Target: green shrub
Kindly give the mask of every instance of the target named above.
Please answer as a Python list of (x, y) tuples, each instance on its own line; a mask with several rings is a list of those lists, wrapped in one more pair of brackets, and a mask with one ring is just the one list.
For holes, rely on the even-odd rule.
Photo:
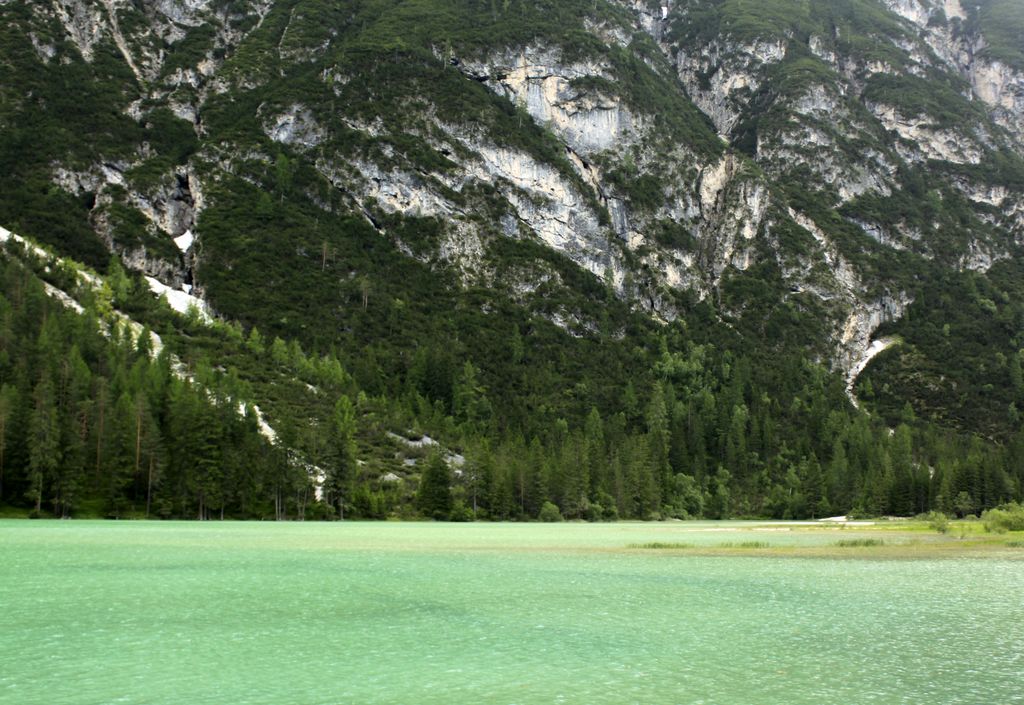
[(557, 522), (561, 522), (563, 518), (557, 506), (550, 502), (545, 502), (539, 512), (538, 517), (540, 521), (550, 523)]
[(1004, 533), (1008, 531), (1024, 531), (1024, 506), (1016, 503), (1009, 503), (984, 512), (981, 517), (986, 531), (997, 533)]
[(317, 501), (306, 507), (305, 518), (312, 521), (327, 521), (336, 519), (336, 510), (334, 506), (325, 503), (321, 501)]
[(469, 522), (474, 520), (473, 510), (465, 504), (464, 500), (460, 498), (456, 499), (448, 519), (453, 522)]
[(929, 523), (929, 527), (941, 534), (946, 534), (949, 530), (949, 519), (943, 512), (937, 511), (933, 511), (928, 513), (925, 517)]

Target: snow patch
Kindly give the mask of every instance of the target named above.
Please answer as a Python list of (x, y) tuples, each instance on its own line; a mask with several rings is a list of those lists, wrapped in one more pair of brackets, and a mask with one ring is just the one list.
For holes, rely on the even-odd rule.
[(175, 238), (174, 237), (174, 242), (181, 252), (185, 253), (191, 248), (195, 239), (191, 230), (186, 230), (183, 234)]
[(188, 314), (190, 310), (196, 310), (200, 318), (205, 322), (210, 322), (212, 318), (208, 307), (204, 301), (183, 291), (173, 289), (152, 277), (146, 275), (145, 280), (154, 294), (165, 297), (172, 309), (183, 314)]

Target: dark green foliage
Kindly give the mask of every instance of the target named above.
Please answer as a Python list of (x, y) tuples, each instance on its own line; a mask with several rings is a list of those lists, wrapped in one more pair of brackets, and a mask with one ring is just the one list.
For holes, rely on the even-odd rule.
[(678, 542), (648, 542), (650, 543), (636, 544), (630, 544), (627, 548), (632, 548), (658, 550), (672, 550), (689, 549), (694, 547), (693, 544)]
[(192, 68), (214, 51), (214, 42), (216, 34), (215, 27), (211, 24), (204, 24), (189, 29), (186, 35), (181, 39), (167, 47), (168, 57), (163, 67), (163, 73), (166, 77), (178, 70)]
[(981, 515), (986, 531), (1001, 533), (1009, 531), (1024, 531), (1024, 507), (1016, 503), (1010, 503), (987, 510)]
[(904, 344), (883, 355), (863, 379), (862, 385), (870, 381), (873, 391), (870, 402), (889, 419), (897, 419), (906, 400), (912, 399), (917, 415), (967, 429), (981, 429), (990, 434), (1005, 437), (1019, 431), (1019, 421), (1010, 410), (1011, 405), (1022, 408), (1021, 387), (1014, 382), (1020, 369), (1019, 344), (1024, 313), (1019, 259), (997, 263), (986, 277), (971, 273), (945, 274), (937, 271), (921, 284), (908, 315), (886, 330), (900, 334)]
[(428, 459), (420, 481), (417, 497), (417, 506), (423, 515), (439, 520), (448, 519), (453, 507), (453, 500), (451, 491), (452, 477), (451, 471), (446, 461), (440, 454), (435, 452)]
[(743, 542), (728, 542), (717, 544), (716, 548), (726, 548), (749, 549), (760, 549), (769, 548), (770, 546), (769, 542), (749, 541), (745, 541)]
[(956, 89), (962, 86), (947, 86), (934, 77), (929, 80), (915, 76), (876, 74), (867, 81), (862, 98), (866, 101), (894, 106), (909, 119), (924, 114), (942, 129), (982, 123), (985, 119), (985, 110), (975, 101), (968, 101)]
[(676, 17), (672, 25), (673, 38), (683, 41), (705, 41), (722, 36), (743, 42), (752, 42), (758, 40), (772, 40), (785, 36), (792, 36), (803, 42), (812, 34), (840, 37), (843, 42), (854, 42), (869, 35), (900, 36), (903, 30), (897, 19), (880, 5), (869, 0), (849, 0), (845, 2), (811, 3), (798, 0), (767, 0), (757, 3), (749, 3), (742, 0), (701, 0), (688, 7), (685, 15)]
[(545, 502), (538, 514), (538, 519), (542, 522), (549, 523), (553, 523), (562, 521), (562, 516), (557, 506), (550, 502)]
[(131, 184), (144, 194), (148, 194), (163, 182), (171, 178), (175, 170), (179, 170), (196, 151), (198, 144), (193, 126), (189, 123), (176, 117), (166, 108), (156, 108), (145, 116), (142, 138), (158, 156), (150, 158), (128, 171), (127, 176)]
[[(241, 418), (227, 388), (200, 388), (173, 375), (167, 354), (155, 358), (113, 317), (101, 324), (94, 307), (76, 315), (45, 294), (40, 280), (6, 254), (0, 260), (0, 309), (5, 312), (4, 335), (0, 337), (0, 500), (15, 505), (26, 504), (38, 515), (73, 516), (98, 503), (107, 516), (185, 516), (207, 518), (215, 512), (259, 517), (252, 507), (239, 506), (236, 498), (244, 486), (242, 476), (270, 476), (278, 460), (258, 434), (253, 418)], [(245, 464), (231, 463), (228, 459), (245, 457)]]

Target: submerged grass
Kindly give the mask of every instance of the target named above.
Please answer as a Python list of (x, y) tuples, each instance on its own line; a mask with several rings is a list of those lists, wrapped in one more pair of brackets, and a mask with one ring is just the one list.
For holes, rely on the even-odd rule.
[[(777, 531), (768, 541), (744, 540), (717, 542), (684, 542), (662, 541), (629, 544), (626, 549), (676, 550), (691, 556), (751, 556), (781, 558), (815, 558), (861, 560), (909, 560), (947, 558), (1024, 558), (1024, 552), (1015, 549), (1024, 548), (1024, 537), (1008, 537), (985, 533), (979, 522), (957, 522), (953, 531), (941, 534), (929, 528), (925, 522), (907, 521), (880, 521), (867, 526), (842, 526), (836, 527), (812, 525), (781, 527), (751, 527), (755, 531)], [(793, 541), (795, 536), (803, 536), (804, 540)]]
[(844, 548), (855, 547), (872, 547), (885, 545), (885, 541), (877, 538), (859, 538), (857, 539), (851, 539), (841, 540), (834, 543), (835, 546)]
[(728, 548), (751, 549), (765, 549), (770, 547), (769, 542), (757, 541), (746, 541), (742, 542), (727, 542), (716, 545), (719, 548)]
[(766, 549), (771, 547), (770, 543), (762, 541), (744, 541), (740, 542), (725, 542), (712, 545), (705, 545), (701, 546), (690, 543), (680, 542), (650, 542), (629, 544), (626, 548), (635, 549), (662, 550), (671, 550), (694, 549), (702, 550), (729, 549)]

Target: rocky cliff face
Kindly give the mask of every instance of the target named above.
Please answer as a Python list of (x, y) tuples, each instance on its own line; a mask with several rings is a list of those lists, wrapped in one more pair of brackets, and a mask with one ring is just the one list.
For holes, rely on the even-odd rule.
[(971, 95), (984, 103), (994, 121), (1012, 132), (1021, 144), (1024, 139), (1024, 70), (1010, 65), (987, 52), (989, 41), (979, 29), (978, 13), (982, 10), (976, 6), (969, 14), (959, 0), (885, 0), (886, 6), (912, 24), (924, 37), (928, 45), (939, 59), (969, 82)]
[[(885, 3), (893, 16), (874, 18), (877, 45), (869, 53), (853, 34), (864, 31), (864, 19), (844, 15), (841, 8), (812, 8), (806, 15), (794, 5), (790, 25), (796, 32), (771, 36), (769, 18), (761, 31), (747, 25), (734, 23), (729, 4), (714, 11), (709, 3), (686, 3), (674, 8), (666, 22), (658, 22), (644, 3), (631, 4), (643, 26), (675, 65), (681, 83), (722, 137), (750, 155), (776, 182), (799, 182), (818, 194), (817, 201), (837, 207), (848, 222), (883, 247), (931, 258), (944, 256), (942, 238), (960, 227), (961, 252), (950, 265), (981, 271), (1009, 255), (1024, 234), (1017, 219), (1024, 193), (1018, 186), (1004, 192), (1005, 176), (986, 168), (1002, 154), (1020, 155), (1018, 79), (1004, 63), (985, 57), (984, 39), (957, 0), (934, 3), (900, 0)], [(813, 235), (826, 262), (837, 268), (829, 283), (794, 280), (793, 287), (819, 292), (824, 302), (844, 301), (846, 315), (835, 318), (836, 363), (853, 371), (879, 324), (899, 318), (909, 300), (905, 294), (863, 295), (868, 287), (857, 263), (842, 260), (829, 227), (815, 213), (789, 208), (790, 217)], [(913, 217), (903, 204), (910, 174), (918, 169), (955, 215), (944, 216), (942, 205), (930, 219)], [(923, 85), (945, 71), (952, 90), (932, 100)], [(697, 19), (721, 23), (718, 31), (709, 31)], [(998, 235), (982, 225), (1000, 223)], [(972, 108), (971, 101), (985, 105), (984, 114)], [(962, 196), (970, 215), (956, 203)], [(886, 289), (899, 290), (895, 281)]]
[[(127, 121), (124, 154), (50, 162), (47, 176), (56, 187), (90, 203), (92, 228), (130, 263), (172, 287), (204, 287), (194, 274), (204, 248), (204, 211), (220, 216), (225, 184), (236, 180), (264, 193), (267, 213), (288, 192), (327, 212), (363, 218), (412, 257), (455, 272), (463, 285), (493, 287), (516, 299), (556, 278), (547, 263), (500, 275), (490, 254), (496, 237), (537, 243), (564, 256), (639, 309), (665, 322), (686, 314), (695, 301), (712, 302), (723, 319), (742, 318), (746, 305), (729, 296), (730, 286), (770, 271), (774, 305), (815, 312), (825, 353), (844, 371), (856, 370), (878, 325), (900, 318), (910, 301), (915, 268), (929, 262), (984, 272), (1024, 241), (1024, 72), (991, 51), (974, 9), (953, 0), (883, 0), (864, 13), (792, 3), (781, 26), (770, 8), (698, 1), (674, 4), (664, 21), (659, 6), (637, 0), (600, 3), (560, 34), (535, 29), (485, 40), (446, 29), (418, 40), (413, 22), (400, 42), (394, 35), (406, 8), (388, 6), (375, 14), (302, 2), (185, 0), (24, 3), (10, 0), (0, 10), (24, 9), (15, 22), (40, 66), (82, 63), (97, 73), (113, 60), (124, 74), (117, 119)], [(410, 222), (436, 234), (428, 245), (402, 240)], [(179, 153), (160, 139), (172, 128), (196, 145)], [(877, 265), (895, 258), (903, 263), (901, 272)]]
[[(119, 0), (104, 0), (95, 3), (76, 0), (55, 0), (51, 3), (32, 4), (30, 20), (23, 27), (43, 64), (67, 64), (80, 61), (89, 66), (98, 66), (114, 56), (127, 67), (135, 81), (132, 92), (124, 94), (123, 113), (145, 126), (156, 109), (166, 108), (175, 116), (192, 124), (195, 132), (202, 134), (200, 107), (211, 91), (226, 54), (248, 34), (235, 27), (241, 19), (254, 18), (257, 25), (270, 9), (270, 1), (236, 4), (230, 8), (213, 0), (162, 0), (142, 4)], [(93, 203), (91, 222), (99, 237), (131, 266), (177, 289), (192, 289), (197, 220), (204, 206), (201, 176), (188, 163), (150, 173), (143, 184), (138, 173), (161, 157), (145, 140), (120, 157), (86, 165), (58, 159), (51, 164), (51, 181), (66, 191)], [(142, 216), (134, 236), (125, 240), (118, 219), (125, 207)], [(202, 49), (184, 66), (172, 49), (192, 42), (199, 35), (204, 41), (194, 43)], [(275, 126), (281, 134), (288, 134), (288, 124)]]
[[(162, 0), (139, 5), (125, 0), (101, 0), (97, 2), (83, 2), (79, 0), (55, 0), (51, 5), (53, 15), (60, 21), (65, 33), (85, 61), (94, 62), (97, 50), (106, 42), (112, 42), (123, 59), (140, 83), (153, 83), (160, 80), (167, 57), (164, 46), (183, 40), (191, 28), (223, 23), (225, 15), (214, 12), (212, 8), (216, 3), (211, 0)], [(44, 18), (51, 13), (51, 8), (41, 4), (37, 11)], [(135, 14), (141, 10), (145, 22), (139, 22)], [(125, 19), (132, 20), (125, 26)]]

